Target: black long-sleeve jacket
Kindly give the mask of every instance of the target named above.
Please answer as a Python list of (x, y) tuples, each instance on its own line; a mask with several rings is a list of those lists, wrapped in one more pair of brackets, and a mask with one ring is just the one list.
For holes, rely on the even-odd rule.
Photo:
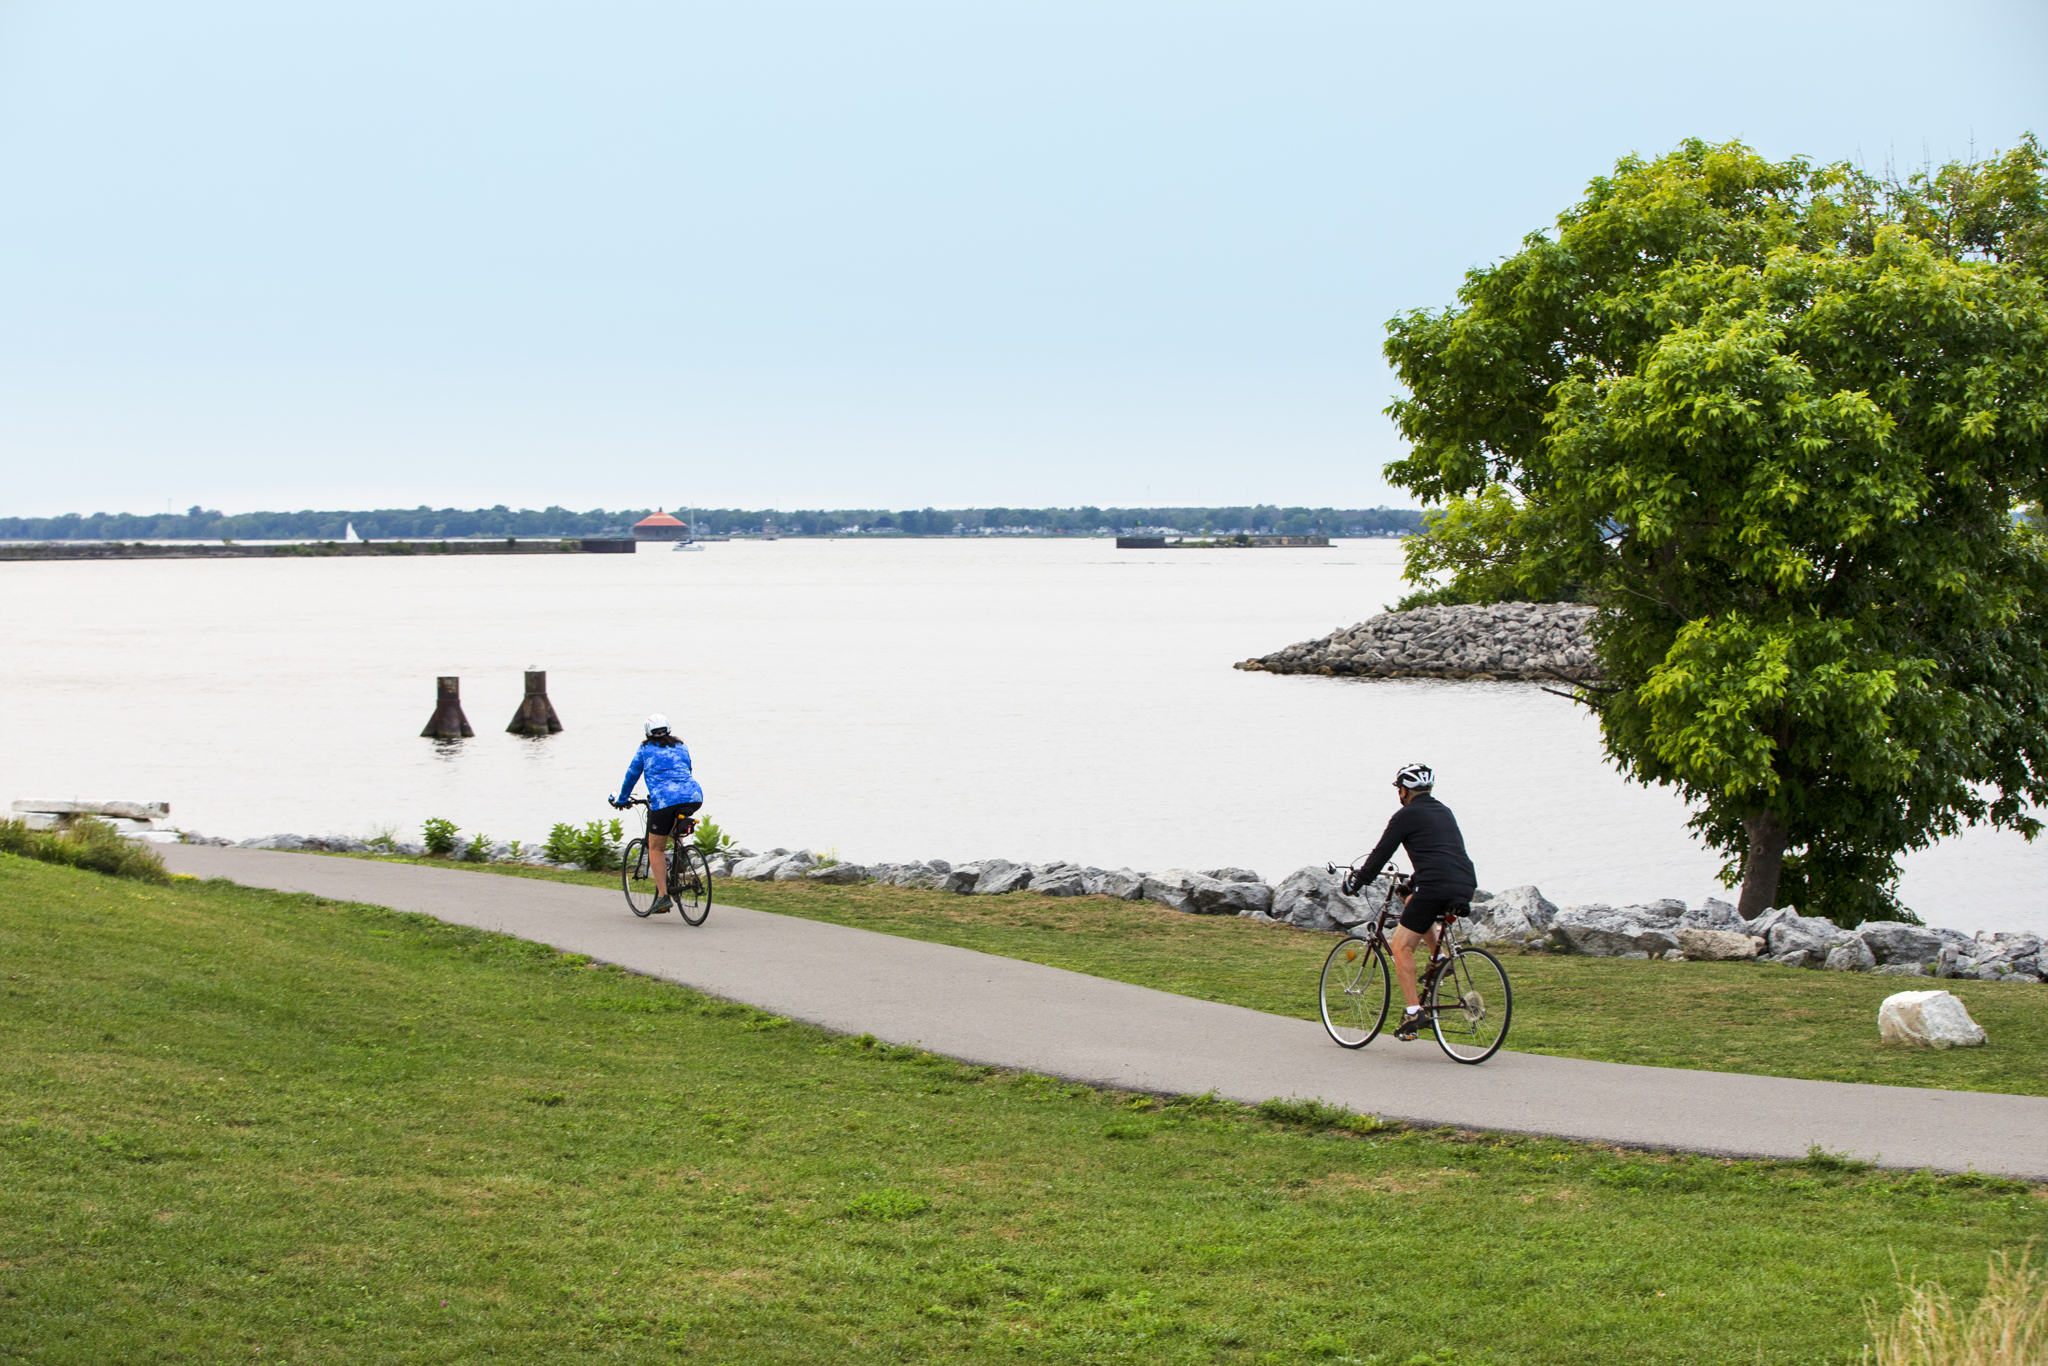
[(1476, 875), (1454, 815), (1448, 807), (1426, 793), (1412, 799), (1392, 816), (1381, 838), (1355, 880), (1359, 886), (1367, 885), (1382, 869), (1398, 847), (1405, 847), (1412, 866), (1416, 895), (1453, 900), (1468, 899), (1476, 888)]

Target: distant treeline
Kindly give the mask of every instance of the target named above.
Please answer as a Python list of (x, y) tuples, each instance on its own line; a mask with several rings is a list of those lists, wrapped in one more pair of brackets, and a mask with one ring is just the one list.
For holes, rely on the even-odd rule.
[[(797, 510), (689, 509), (688, 516), (698, 535), (770, 533), (807, 536), (849, 533), (926, 536), (991, 533), (1090, 534), (1160, 527), (1192, 532), (1260, 532), (1302, 535), (1395, 535), (1420, 531), (1424, 514), (1408, 509), (1338, 509), (1258, 505), (1204, 508), (1021, 508)], [(623, 533), (653, 509), (571, 511), (561, 507), (513, 510), (501, 505), (487, 509), (431, 508), (241, 513), (233, 515), (194, 506), (182, 514), (70, 514), (45, 518), (0, 518), (0, 540), (221, 540), (340, 539), (349, 525), (364, 539), (432, 539), (452, 537), (584, 537)]]

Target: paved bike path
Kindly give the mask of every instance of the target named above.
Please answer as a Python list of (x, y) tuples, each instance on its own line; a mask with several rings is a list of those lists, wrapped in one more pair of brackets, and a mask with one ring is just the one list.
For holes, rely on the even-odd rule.
[(1504, 1051), (1480, 1067), (1455, 1064), (1429, 1039), (1405, 1045), (1386, 1037), (1361, 1051), (1339, 1050), (1318, 1025), (945, 945), (723, 905), (694, 930), (671, 914), (638, 921), (617, 892), (532, 879), (340, 858), (205, 846), (163, 846), (171, 871), (388, 907), (533, 940), (841, 1032), (865, 1032), (975, 1063), (1024, 1069), (1091, 1084), (1169, 1095), (1209, 1091), (1249, 1104), (1271, 1097), (1312, 1097), (1395, 1119), (1718, 1154), (1799, 1158), (1813, 1145), (1884, 1164), (2048, 1179), (2048, 1098), (1825, 1082), (1612, 1064)]

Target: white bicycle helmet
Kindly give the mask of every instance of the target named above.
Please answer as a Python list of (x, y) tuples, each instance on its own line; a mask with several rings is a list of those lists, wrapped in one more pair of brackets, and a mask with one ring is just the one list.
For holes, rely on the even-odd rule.
[(1403, 767), (1397, 774), (1394, 782), (1397, 787), (1413, 791), (1429, 791), (1434, 786), (1434, 773), (1426, 764), (1415, 763)]
[(649, 715), (643, 723), (643, 737), (650, 737), (657, 733), (667, 732), (671, 724), (663, 714), (655, 713)]

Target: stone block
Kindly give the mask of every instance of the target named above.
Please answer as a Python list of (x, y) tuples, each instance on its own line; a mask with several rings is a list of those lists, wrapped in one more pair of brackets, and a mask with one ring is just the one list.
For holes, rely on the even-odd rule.
[(1885, 999), (1879, 1010), (1880, 1035), (1882, 1043), (1939, 1049), (1980, 1046), (1988, 1041), (1985, 1031), (1970, 1017), (1963, 1003), (1950, 992), (1939, 990), (1899, 992)]
[(1696, 928), (1681, 926), (1672, 931), (1679, 949), (1687, 959), (1698, 961), (1734, 961), (1754, 959), (1758, 954), (1761, 941), (1751, 936), (1736, 931)]

